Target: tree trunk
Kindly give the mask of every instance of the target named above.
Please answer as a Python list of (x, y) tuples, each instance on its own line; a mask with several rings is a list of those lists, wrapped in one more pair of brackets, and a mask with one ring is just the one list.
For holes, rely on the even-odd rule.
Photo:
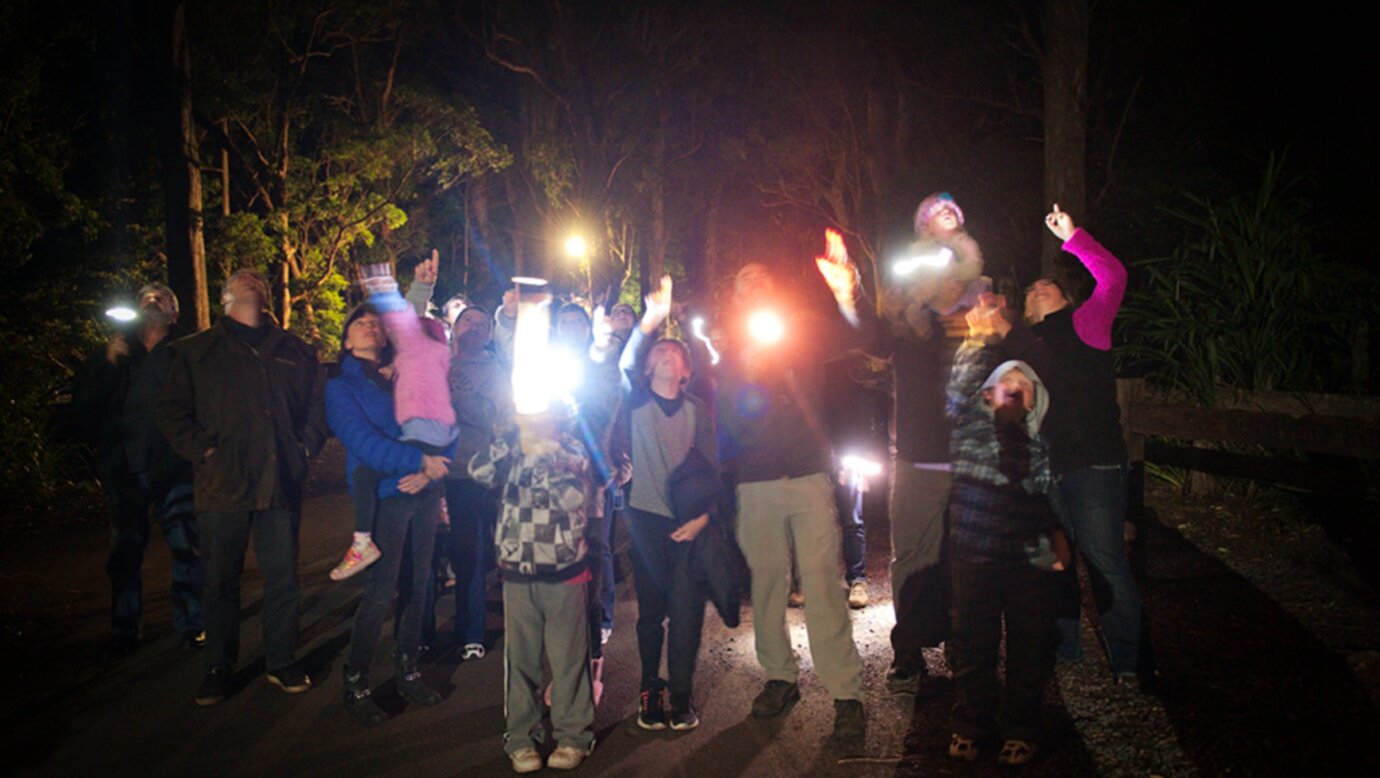
[[(1087, 81), (1089, 37), (1089, 0), (1047, 0), (1044, 4), (1043, 27), (1045, 46), (1043, 64), (1044, 102), (1044, 168), (1046, 207), (1056, 202), (1079, 222), (1086, 220), (1086, 191)], [(1056, 238), (1046, 233), (1042, 245), (1041, 276), (1064, 279), (1059, 260), (1061, 249)]]
[(166, 239), (168, 263), (168, 284), (180, 300), (181, 322), (201, 331), (210, 326), (203, 232), (201, 172), (196, 129), (192, 114), (190, 86), (190, 55), (187, 35), (184, 3), (175, 0), (166, 6), (167, 31), (163, 39), (168, 45), (163, 153)]

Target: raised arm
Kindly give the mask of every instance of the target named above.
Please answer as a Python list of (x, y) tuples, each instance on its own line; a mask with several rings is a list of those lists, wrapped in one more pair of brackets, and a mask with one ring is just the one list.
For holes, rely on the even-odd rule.
[(438, 273), (439, 261), (439, 252), (433, 248), (430, 258), (419, 263), (414, 272), (414, 278), (405, 295), (406, 300), (414, 309), (419, 317), (427, 314), (430, 301), (433, 294)]
[(1048, 227), (1063, 243), (1063, 249), (1077, 257), (1095, 280), (1094, 292), (1072, 313), (1075, 329), (1081, 339), (1091, 347), (1101, 350), (1110, 350), (1112, 324), (1123, 300), (1127, 285), (1127, 271), (1119, 260), (1082, 228), (1076, 227), (1071, 217), (1055, 204), (1045, 220)]

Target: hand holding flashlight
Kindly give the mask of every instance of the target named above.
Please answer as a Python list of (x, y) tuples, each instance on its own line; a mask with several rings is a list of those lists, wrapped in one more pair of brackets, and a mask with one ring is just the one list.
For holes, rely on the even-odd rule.
[(118, 333), (113, 336), (106, 349), (106, 360), (113, 365), (118, 365), (122, 359), (127, 358), (130, 353), (130, 349), (127, 339), (123, 333)]

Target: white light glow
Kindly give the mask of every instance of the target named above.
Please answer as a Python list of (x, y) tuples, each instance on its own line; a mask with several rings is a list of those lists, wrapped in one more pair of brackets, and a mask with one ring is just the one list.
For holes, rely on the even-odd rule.
[(105, 315), (116, 322), (131, 322), (138, 318), (137, 311), (127, 306), (115, 306), (106, 310)]
[(710, 355), (712, 365), (718, 365), (721, 356), (713, 346), (711, 341), (704, 331), (705, 323), (703, 317), (696, 317), (691, 321), (692, 333), (695, 337), (703, 342)]
[(849, 453), (841, 458), (841, 464), (843, 469), (864, 478), (869, 478), (881, 475), (883, 468), (880, 462), (861, 456)]
[(572, 234), (565, 242), (564, 247), (568, 256), (579, 259), (585, 257), (588, 252), (588, 246), (584, 238), (578, 234)]
[(909, 276), (921, 268), (932, 269), (940, 269), (948, 266), (954, 255), (953, 251), (947, 247), (940, 247), (939, 251), (905, 257), (896, 261), (892, 265), (892, 272), (895, 276), (902, 277)]
[(763, 310), (752, 313), (748, 321), (748, 330), (752, 338), (760, 343), (769, 345), (780, 341), (785, 333), (785, 326), (779, 315), (772, 311)]

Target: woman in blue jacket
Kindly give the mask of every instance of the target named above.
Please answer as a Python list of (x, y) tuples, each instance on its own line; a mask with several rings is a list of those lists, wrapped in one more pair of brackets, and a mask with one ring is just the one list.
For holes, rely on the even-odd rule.
[[(383, 621), (392, 605), (404, 556), (411, 556), (412, 591), (425, 591), (428, 585), (442, 489), (438, 483), (447, 473), (448, 458), (424, 454), (419, 448), (400, 442), (401, 430), (395, 419), (391, 380), (381, 373), (390, 350), (381, 321), (375, 311), (366, 304), (354, 310), (346, 320), (339, 375), (326, 384), (326, 402), (329, 425), (346, 449), (347, 480), (361, 465), (387, 475), (378, 483), (378, 503), (373, 538), (383, 556), (365, 572), (365, 594), (356, 612), (344, 677), (344, 703), (351, 714), (366, 724), (379, 724), (387, 715), (371, 698), (367, 677)], [(424, 598), (411, 598), (400, 614), (395, 658), (397, 669), (396, 689), (403, 698), (418, 705), (435, 705), (442, 697), (424, 684), (417, 668)]]

